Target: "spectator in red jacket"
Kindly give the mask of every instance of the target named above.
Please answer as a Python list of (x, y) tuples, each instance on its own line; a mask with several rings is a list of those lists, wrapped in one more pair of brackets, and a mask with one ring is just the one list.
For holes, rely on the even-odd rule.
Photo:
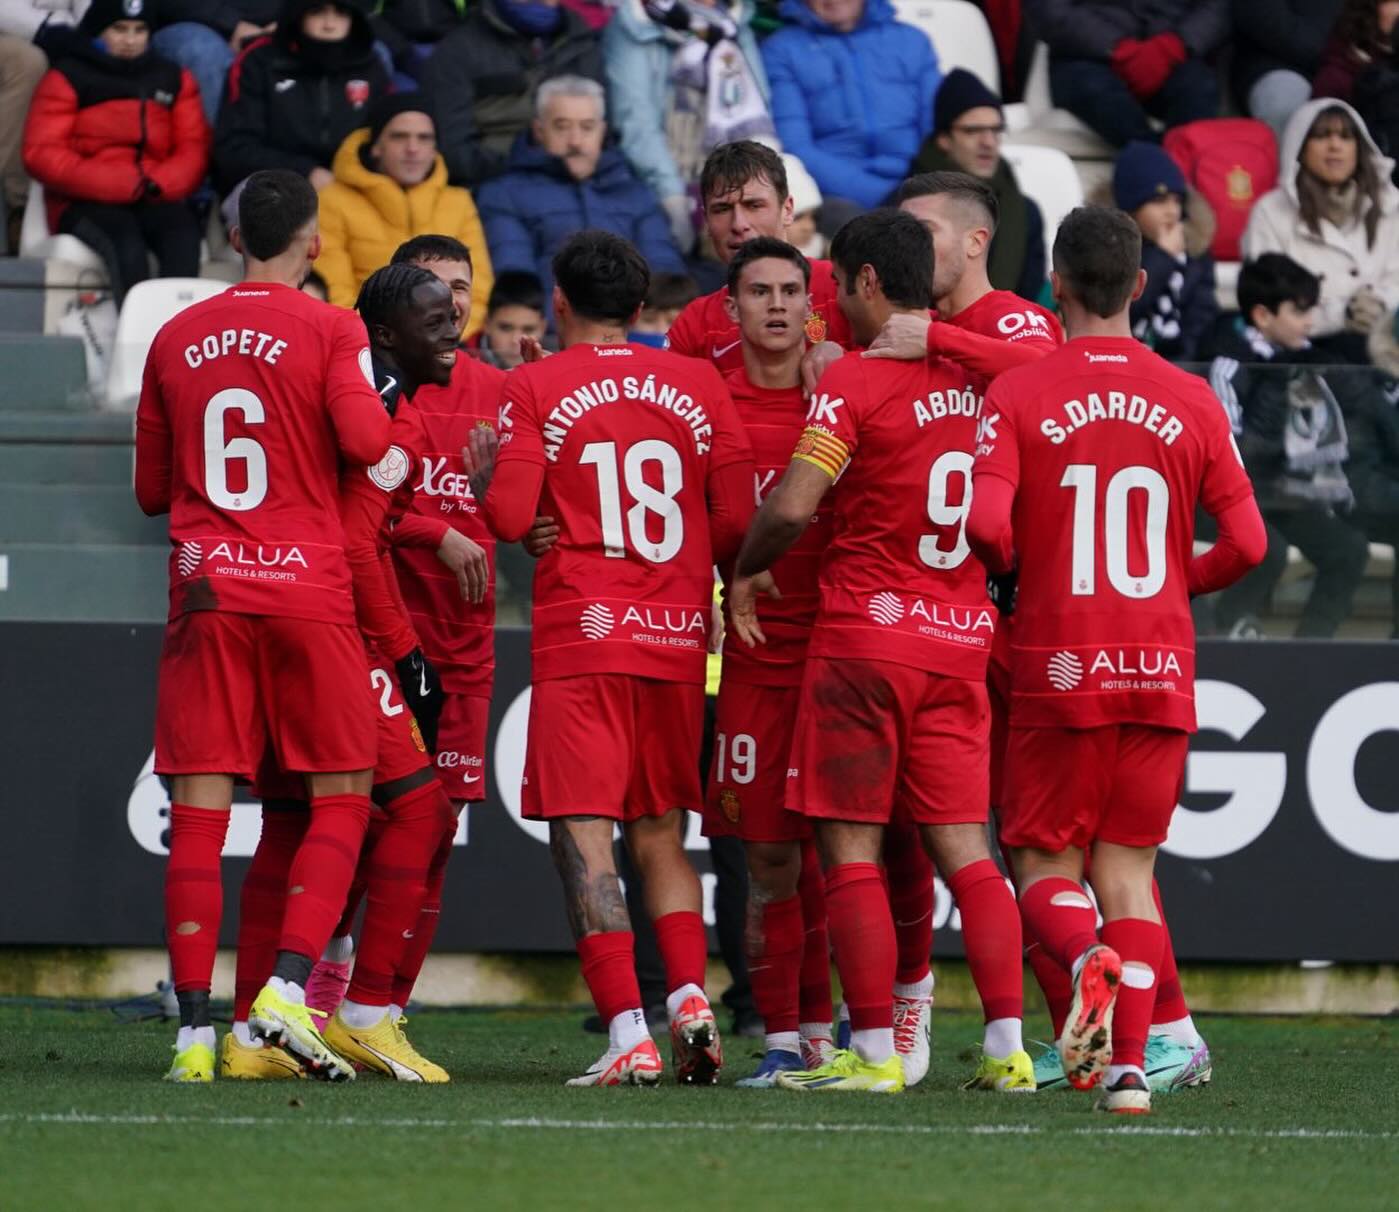
[(203, 179), (208, 165), (210, 134), (192, 75), (149, 50), (152, 0), (93, 0), (80, 22), (79, 31), (92, 41), (74, 41), (67, 57), (46, 73), (34, 94), (24, 134), (23, 153), (26, 170), (44, 187), (50, 225), (87, 243), (104, 258), (118, 305), (131, 287), (149, 276), (148, 251), (156, 255), (161, 276), (196, 276), (199, 268), (200, 234), (194, 213), (184, 202)]

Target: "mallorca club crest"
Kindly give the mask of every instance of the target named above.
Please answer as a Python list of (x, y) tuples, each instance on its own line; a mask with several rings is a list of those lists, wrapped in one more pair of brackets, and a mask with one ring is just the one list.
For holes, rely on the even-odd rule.
[(727, 788), (721, 791), (719, 798), (719, 804), (724, 817), (730, 824), (737, 824), (741, 814), (741, 807), (738, 795), (734, 790)]
[(814, 312), (809, 314), (804, 323), (804, 333), (808, 342), (814, 345), (819, 344), (826, 340), (828, 329), (824, 316)]
[(356, 109), (360, 109), (368, 103), (370, 92), (370, 86), (368, 81), (361, 79), (353, 79), (346, 82), (345, 87), (345, 96), (350, 105)]

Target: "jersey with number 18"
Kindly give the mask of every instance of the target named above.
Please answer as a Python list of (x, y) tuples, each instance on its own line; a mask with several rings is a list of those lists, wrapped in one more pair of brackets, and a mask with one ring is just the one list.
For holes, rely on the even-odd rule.
[(499, 423), (501, 468), (518, 459), (545, 469), (539, 513), (557, 518), (559, 541), (536, 565), (532, 633), (533, 681), (587, 674), (626, 674), (668, 681), (703, 683), (713, 584), (707, 489), (713, 473), (737, 463), (751, 463), (750, 448), (724, 382), (709, 363), (638, 345), (580, 345), (512, 372), (503, 386)]

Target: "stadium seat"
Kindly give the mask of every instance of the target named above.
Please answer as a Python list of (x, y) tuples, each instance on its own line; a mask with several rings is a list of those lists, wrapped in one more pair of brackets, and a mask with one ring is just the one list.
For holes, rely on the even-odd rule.
[(1073, 162), (1066, 153), (1054, 147), (1007, 144), (1002, 149), (1003, 158), (1012, 166), (1022, 191), (1039, 206), (1043, 216), (1046, 248), (1051, 246), (1059, 224), (1069, 212), (1084, 201), (1083, 185)]
[(1231, 261), (1220, 261), (1215, 263), (1216, 285), (1216, 300), (1221, 311), (1233, 311), (1238, 309), (1237, 292), (1237, 285), (1242, 263)]
[(107, 408), (131, 411), (139, 394), (146, 355), (160, 327), (186, 307), (219, 293), (227, 287), (222, 281), (197, 278), (163, 278), (139, 283), (128, 293), (121, 311), (106, 386), (105, 399)]
[(1048, 46), (1040, 42), (1035, 48), (1030, 68), (1025, 83), (1024, 100), (1021, 104), (1006, 106), (1006, 119), (1011, 136), (1017, 143), (1043, 145), (1060, 149), (1075, 159), (1112, 159), (1115, 154), (1111, 146), (1070, 113), (1054, 106), (1050, 90)]
[(106, 270), (101, 257), (90, 247), (71, 235), (50, 232), (42, 185), (32, 180), (21, 228), (19, 247), (19, 256), (60, 261), (76, 266), (79, 270), (98, 273), (105, 284)]
[(982, 11), (967, 0), (893, 0), (897, 19), (924, 31), (934, 45), (943, 75), (957, 67), (969, 70), (996, 93), (1000, 93), (999, 61), (991, 32)]

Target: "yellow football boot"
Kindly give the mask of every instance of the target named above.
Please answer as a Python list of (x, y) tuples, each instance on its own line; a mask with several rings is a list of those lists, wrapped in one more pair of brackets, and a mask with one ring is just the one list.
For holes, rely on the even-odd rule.
[(813, 1070), (778, 1073), (777, 1085), (788, 1089), (810, 1091), (855, 1091), (888, 1094), (902, 1092), (905, 1088), (905, 1073), (902, 1058), (896, 1053), (880, 1064), (868, 1063), (852, 1049), (837, 1050), (830, 1062)]
[(1034, 1064), (1027, 1051), (1019, 1050), (1004, 1058), (996, 1058), (983, 1051), (974, 1075), (961, 1086), (962, 1090), (986, 1090), (1017, 1093), (1034, 1093), (1037, 1088), (1034, 1070)]
[(364, 1028), (348, 1026), (338, 1010), (325, 1027), (325, 1040), (340, 1055), (382, 1074), (402, 1082), (445, 1083), (451, 1081), (448, 1072), (440, 1066), (424, 1058), (411, 1044), (403, 1029), (403, 1019), (394, 1022), (387, 1013), (374, 1027)]
[(268, 1043), (282, 1047), (301, 1060), (310, 1076), (331, 1081), (354, 1080), (355, 1072), (353, 1066), (327, 1046), (312, 1017), (316, 1013), (300, 1003), (289, 1001), (267, 984), (260, 991), (249, 1012), (249, 1025), (252, 1032)]
[(287, 1051), (273, 1045), (245, 1046), (230, 1032), (222, 1041), (219, 1060), (219, 1078), (224, 1079), (269, 1080), (304, 1079), (306, 1075), (302, 1064)]
[(175, 1049), (176, 1053), (164, 1080), (177, 1083), (211, 1083), (214, 1079), (215, 1057), (214, 1050), (205, 1044), (194, 1043), (182, 1051)]

